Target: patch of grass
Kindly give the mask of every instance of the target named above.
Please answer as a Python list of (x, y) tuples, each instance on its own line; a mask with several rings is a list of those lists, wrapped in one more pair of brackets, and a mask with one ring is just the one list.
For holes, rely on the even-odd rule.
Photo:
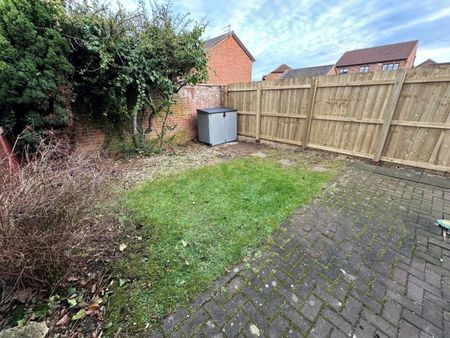
[(122, 278), (131, 280), (121, 287), (116, 287), (108, 309), (107, 323), (111, 321), (110, 334), (121, 327), (124, 334), (136, 333), (147, 326), (154, 327), (167, 315), (177, 307), (185, 304), (233, 265), (246, 256), (286, 218), (299, 206), (310, 201), (331, 177), (332, 173), (319, 173), (295, 166), (284, 168), (274, 160), (247, 158), (189, 171), (176, 176), (165, 177), (142, 185), (126, 195), (126, 203), (135, 223), (142, 225), (140, 245), (127, 258), (121, 261), (117, 269)]

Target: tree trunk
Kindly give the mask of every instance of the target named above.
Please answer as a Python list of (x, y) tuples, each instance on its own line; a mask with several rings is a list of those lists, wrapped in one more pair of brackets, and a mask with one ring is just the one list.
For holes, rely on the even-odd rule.
[(133, 141), (136, 148), (141, 147), (138, 126), (138, 120), (137, 122), (138, 117), (138, 112), (137, 105), (133, 108), (132, 117), (133, 136)]
[(166, 124), (168, 117), (170, 113), (170, 104), (166, 109), (163, 120), (161, 126), (161, 132), (159, 138), (159, 147), (161, 151), (163, 145), (165, 133), (166, 131)]

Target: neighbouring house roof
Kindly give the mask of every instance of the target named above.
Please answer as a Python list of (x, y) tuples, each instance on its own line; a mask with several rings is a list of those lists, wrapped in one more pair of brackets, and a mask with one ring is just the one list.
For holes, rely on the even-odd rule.
[(333, 68), (333, 64), (329, 65), (310, 67), (294, 69), (290, 69), (283, 73), (280, 78), (283, 79), (288, 79), (300, 77), (309, 77), (316, 76), (327, 75), (329, 71)]
[(269, 73), (283, 73), (288, 70), (291, 69), (289, 66), (283, 63), (284, 64), (282, 64), (272, 71)]
[(279, 65), (279, 66), (269, 73), (265, 75), (264, 74), (262, 79), (263, 81), (270, 77), (270, 75), (274, 75), (275, 77), (272, 76), (272, 79), (278, 78), (286, 71), (291, 69), (289, 66), (283, 63), (284, 64)]
[(223, 34), (213, 38), (209, 39), (204, 42), (204, 47), (205, 51), (209, 51), (217, 46), (226, 39), (231, 36), (235, 39), (240, 46), (254, 63), (255, 59), (242, 42), (232, 30), (231, 32)]
[(439, 64), (430, 58), (428, 59), (416, 66), (415, 67), (415, 68), (420, 67), (433, 66)]
[(439, 63), (429, 58), (425, 61), (416, 66), (415, 67), (415, 68), (422, 67), (430, 67), (444, 65), (450, 65), (450, 62)]
[(345, 52), (337, 62), (335, 66), (340, 67), (355, 65), (359, 65), (391, 61), (406, 59), (408, 58), (418, 44), (418, 40), (404, 42), (391, 44), (355, 50)]

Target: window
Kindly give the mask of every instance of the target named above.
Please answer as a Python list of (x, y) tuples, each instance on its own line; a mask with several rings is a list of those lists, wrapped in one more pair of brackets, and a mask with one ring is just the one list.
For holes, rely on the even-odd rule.
[(382, 69), (383, 71), (396, 70), (399, 68), (399, 64), (397, 63), (392, 63), (388, 64), (383, 64)]
[(347, 74), (348, 73), (348, 69), (346, 68), (340, 68), (339, 70), (339, 74)]
[(369, 72), (369, 66), (361, 66), (359, 70), (359, 72), (365, 73)]

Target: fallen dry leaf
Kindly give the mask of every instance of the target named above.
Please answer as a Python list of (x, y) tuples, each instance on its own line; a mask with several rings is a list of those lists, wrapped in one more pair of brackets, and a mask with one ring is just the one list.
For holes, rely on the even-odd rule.
[(100, 310), (100, 306), (99, 305), (94, 303), (95, 304), (92, 304), (88, 306), (88, 310), (86, 312), (87, 315), (92, 315), (96, 313)]
[(122, 253), (127, 247), (127, 245), (123, 243), (119, 245), (119, 249)]
[(25, 303), (29, 300), (30, 300), (33, 294), (33, 289), (31, 288), (27, 288), (16, 292), (12, 298), (20, 302), (21, 303)]
[(67, 323), (70, 321), (70, 317), (69, 314), (65, 314), (62, 318), (60, 318), (56, 324), (57, 326), (66, 324)]

